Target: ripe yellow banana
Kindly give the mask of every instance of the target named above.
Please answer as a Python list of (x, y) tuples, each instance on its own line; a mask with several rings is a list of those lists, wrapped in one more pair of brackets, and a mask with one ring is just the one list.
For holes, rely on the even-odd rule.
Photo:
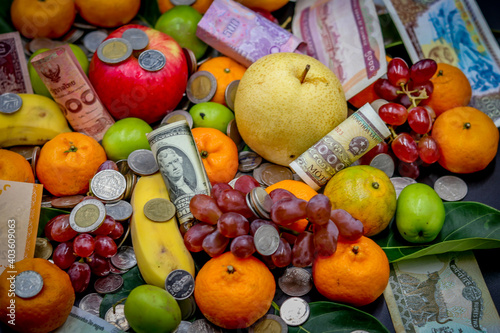
[(132, 197), (130, 202), (133, 208), (133, 213), (131, 221), (131, 231), (132, 243), (140, 272), (146, 283), (164, 288), (166, 276), (175, 269), (183, 269), (189, 272), (194, 278), (195, 273), (194, 262), (190, 252), (187, 249), (184, 244), (183, 238), (179, 230), (177, 220), (175, 216), (170, 220), (166, 222), (155, 222), (147, 218), (143, 212), (144, 206), (150, 199), (157, 198), (161, 198), (170, 199), (161, 174), (159, 172), (150, 176), (144, 176), (140, 178), (135, 186)]
[(22, 105), (19, 111), (12, 114), (6, 114), (0, 113), (0, 147), (8, 147), (18, 145), (42, 145), (53, 138), (57, 135), (64, 132), (71, 132), (66, 119), (56, 102), (49, 98), (44, 96), (33, 94), (19, 94), (22, 100)]

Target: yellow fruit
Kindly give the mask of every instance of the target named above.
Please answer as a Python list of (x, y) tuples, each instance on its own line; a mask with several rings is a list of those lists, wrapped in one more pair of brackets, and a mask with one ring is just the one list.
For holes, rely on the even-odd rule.
[(34, 183), (35, 181), (33, 170), (29, 162), (21, 155), (13, 151), (8, 150), (4, 149), (0, 149), (0, 180), (6, 180), (22, 182)]
[(353, 217), (359, 220), (364, 224), (364, 236), (372, 236), (378, 234), (387, 227), (395, 213), (396, 207), (396, 195), (394, 187), (388, 176), (382, 171), (376, 168), (365, 165), (360, 165), (356, 166), (352, 166), (342, 170), (333, 176), (327, 184), (324, 190), (324, 194), (329, 197), (333, 209), (343, 209), (350, 213)]
[[(305, 55), (293, 53), (275, 53), (261, 58), (251, 65), (246, 71), (239, 84), (235, 100), (235, 117), (239, 131), (243, 139), (248, 146), (268, 161), (286, 166), (347, 118), (347, 105), (341, 83), (332, 71), (316, 59)], [(306, 65), (310, 65), (310, 69), (304, 77)]]

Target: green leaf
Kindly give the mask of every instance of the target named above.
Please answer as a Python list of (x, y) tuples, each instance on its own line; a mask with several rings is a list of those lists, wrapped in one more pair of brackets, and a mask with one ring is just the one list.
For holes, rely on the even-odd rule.
[(384, 41), (384, 45), (386, 49), (403, 43), (398, 31), (392, 19), (388, 13), (386, 14), (382, 14), (378, 16), (381, 28)]
[(64, 214), (69, 214), (69, 212), (68, 211), (52, 208), (42, 207), (41, 209), (39, 221), (37, 237), (43, 237), (44, 235), (44, 229), (47, 223), (53, 218), (59, 215)]
[(373, 316), (356, 308), (345, 305), (329, 302), (322, 301), (309, 303), (310, 309), (310, 314), (309, 318), (303, 325), (296, 327), (289, 326), (288, 333), (305, 333), (309, 332), (314, 333), (343, 333), (341, 332), (349, 333), (355, 330), (364, 330), (371, 333), (383, 332), (388, 333), (389, 331)]
[(161, 15), (158, 4), (157, 0), (142, 0), (140, 9), (138, 15), (139, 18), (145, 21), (151, 25), (153, 27), (155, 26), (156, 22)]
[(388, 257), (390, 262), (396, 262), (403, 259), (408, 259), (421, 257), (426, 255), (443, 253), (453, 251), (462, 251), (478, 249), (488, 249), (500, 247), (500, 211), (484, 204), (476, 202), (444, 202), (446, 214), (443, 228), (435, 240), (429, 243), (423, 244), (415, 244), (408, 242), (401, 237), (397, 229), (395, 221), (392, 221), (388, 229), (380, 235), (373, 237), (374, 241), (383, 248)]

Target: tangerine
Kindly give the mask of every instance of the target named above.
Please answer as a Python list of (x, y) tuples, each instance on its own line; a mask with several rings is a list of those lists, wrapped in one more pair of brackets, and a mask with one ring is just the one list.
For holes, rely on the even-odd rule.
[(106, 154), (102, 146), (93, 138), (84, 134), (76, 132), (60, 133), (48, 142), (42, 147), (37, 165), (36, 172), (38, 179), (50, 193), (56, 196), (66, 196), (80, 194), (85, 194), (89, 188), (89, 182), (96, 172), (99, 166), (107, 160)]
[[(75, 298), (75, 294), (68, 274), (52, 263), (45, 259), (37, 258), (26, 258), (14, 264), (14, 269), (5, 269), (0, 276), (0, 314), (0, 320), (19, 332), (34, 333), (40, 333), (49, 332), (59, 327), (64, 324), (71, 311)], [(29, 270), (34, 271), (41, 275), (43, 282), (43, 287), (38, 294), (30, 298), (21, 298), (12, 292), (11, 284), (15, 281), (10, 278), (21, 273)], [(15, 303), (15, 322), (11, 321), (9, 306), (12, 299)]]
[(225, 92), (227, 87), (232, 81), (241, 79), (246, 70), (246, 68), (234, 60), (228, 57), (224, 56), (220, 56), (218, 57), (212, 58), (206, 61), (199, 67), (198, 71), (207, 71), (213, 74), (216, 79), (217, 83), (217, 88), (214, 96), (210, 101), (226, 105), (227, 105), (225, 101)]
[[(195, 9), (202, 14), (203, 14), (207, 11), (211, 4), (212, 4), (213, 0), (198, 0), (191, 6)], [(162, 14), (174, 7), (170, 0), (157, 0), (158, 2), (159, 9)]]
[(356, 165), (344, 169), (333, 176), (327, 184), (324, 190), (324, 194), (329, 197), (332, 204), (332, 209), (343, 209), (350, 213), (353, 217), (359, 220), (364, 224), (364, 236), (372, 236), (377, 234), (384, 230), (389, 224), (395, 213), (396, 207), (396, 195), (394, 187), (388, 176), (382, 171), (376, 168), (366, 165)]
[(5, 180), (15, 181), (22, 182), (34, 183), (35, 181), (33, 170), (29, 162), (21, 155), (15, 152), (8, 150), (4, 149), (0, 149), (0, 179)]
[(229, 251), (219, 256), (211, 259), (201, 269), (196, 277), (194, 294), (197, 305), (205, 317), (214, 324), (227, 329), (236, 329), (249, 327), (268, 312), (275, 293), (276, 285), (273, 275), (263, 262), (252, 256), (244, 259), (238, 258)]
[(212, 185), (216, 183), (227, 183), (233, 179), (237, 172), (239, 163), (238, 152), (237, 146), (232, 139), (218, 129), (205, 127), (198, 127), (191, 130), (208, 177)]
[(441, 156), (438, 163), (446, 169), (455, 173), (471, 173), (482, 170), (495, 158), (498, 149), (499, 139), (499, 131), (491, 118), (481, 111), (472, 107), (455, 107), (441, 114), (436, 120), (433, 125), (432, 132), (432, 136), (438, 144)]
[(75, 0), (74, 2), (80, 16), (89, 23), (100, 27), (109, 28), (117, 27), (128, 23), (136, 16), (139, 11), (141, 3), (141, 0), (108, 0), (104, 1), (100, 0)]
[(468, 105), (472, 96), (472, 91), (470, 83), (464, 73), (457, 67), (444, 63), (438, 63), (436, 72), (430, 80), (433, 83), (434, 89), (432, 94), (426, 102), (433, 109), (437, 116), (451, 108)]
[(317, 290), (324, 296), (333, 301), (346, 303), (356, 306), (362, 306), (373, 302), (382, 294), (388, 284), (390, 267), (387, 256), (381, 247), (368, 237), (363, 236), (355, 241), (350, 241), (340, 238), (337, 244), (336, 252), (331, 257), (316, 257), (313, 263), (312, 269), (314, 284)]

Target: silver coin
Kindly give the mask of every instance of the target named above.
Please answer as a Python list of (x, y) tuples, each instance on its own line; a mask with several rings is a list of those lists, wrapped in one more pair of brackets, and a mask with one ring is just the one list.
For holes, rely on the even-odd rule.
[(182, 5), (188, 5), (188, 6), (193, 4), (197, 1), (195, 0), (170, 0), (171, 4), (175, 6)]
[(287, 325), (292, 326), (298, 326), (306, 322), (309, 317), (310, 313), (310, 308), (308, 303), (304, 299), (297, 297), (292, 297), (284, 301), (280, 308), (280, 315)]
[(187, 48), (182, 47), (184, 48), (182, 48), (187, 63), (188, 69), (188, 76), (190, 76), (196, 72), (198, 68), (198, 63), (197, 65), (196, 57), (193, 51)]
[(98, 293), (91, 293), (86, 295), (80, 300), (79, 307), (81, 309), (96, 316), (99, 316), (99, 309), (103, 299)]
[(215, 326), (207, 320), (205, 319), (197, 319), (199, 320), (195, 320), (189, 328), (187, 332), (190, 333), (222, 333), (222, 329), (218, 327)]
[(192, 324), (191, 322), (182, 320), (175, 330), (171, 333), (188, 333), (190, 328)]
[(122, 198), (126, 189), (126, 180), (124, 176), (118, 171), (110, 169), (108, 169), (97, 172), (91, 180), (90, 187), (93, 194), (98, 198), (107, 202), (116, 202)]
[(292, 171), (288, 168), (283, 166), (269, 163), (265, 163), (258, 167), (260, 170), (260, 178), (265, 186), (270, 186), (280, 181), (285, 180), (293, 180), (293, 175)]
[(110, 273), (122, 275), (129, 271), (130, 270), (122, 270), (118, 268), (113, 265), (110, 265)]
[(90, 199), (82, 201), (73, 208), (70, 214), (69, 220), (71, 228), (76, 231), (81, 233), (94, 231), (102, 224), (105, 218), (106, 214), (105, 208), (103, 203), (96, 199)]
[(73, 44), (77, 41), (84, 35), (84, 31), (80, 29), (72, 29), (62, 37), (62, 41), (69, 44)]
[(192, 103), (196, 104), (210, 101), (215, 94), (217, 87), (217, 81), (213, 74), (207, 71), (198, 71), (189, 77), (186, 90), (186, 94), (188, 98)]
[(125, 39), (121, 38), (112, 38), (104, 41), (99, 45), (96, 52), (99, 59), (103, 62), (110, 64), (114, 64), (122, 62), (129, 58), (132, 54), (133, 50), (130, 42)]
[(36, 296), (42, 290), (44, 283), (42, 276), (37, 272), (32, 270), (28, 270), (20, 273), (15, 277), (15, 293), (18, 297), (25, 298), (30, 298)]
[(105, 315), (105, 319), (108, 323), (112, 324), (116, 327), (124, 331), (127, 331), (130, 327), (130, 326), (125, 316), (124, 311), (124, 304), (119, 304), (114, 307), (115, 308), (112, 307), (107, 311)]
[(248, 333), (254, 333), (271, 332), (276, 333), (277, 329), (276, 322), (281, 329), (280, 333), (288, 333), (288, 327), (281, 317), (271, 314), (267, 314), (261, 318), (256, 322), (248, 328)]
[(274, 227), (270, 225), (261, 225), (256, 231), (254, 235), (254, 243), (257, 251), (262, 255), (269, 256), (276, 252), (278, 248), (280, 239), (278, 231)]
[(434, 189), (437, 193), (441, 199), (448, 201), (458, 201), (464, 198), (468, 191), (468, 187), (466, 183), (461, 178), (454, 176), (441, 176), (434, 184)]
[(40, 49), (44, 48), (48, 49), (52, 49), (59, 46), (63, 45), (63, 42), (53, 40), (46, 38), (35, 38), (29, 42), (29, 50), (33, 53)]
[(370, 104), (374, 110), (378, 113), (379, 109), (381, 106), (386, 104), (389, 103), (387, 100), (383, 99), (378, 99), (374, 101), (370, 103)]
[(83, 44), (87, 50), (88, 50), (92, 53), (95, 53), (101, 43), (107, 38), (108, 34), (104, 31), (100, 30), (96, 30), (88, 33), (84, 36), (83, 40)]
[(413, 179), (408, 177), (394, 177), (390, 178), (390, 179), (395, 189), (397, 199), (398, 198), (402, 190), (407, 186), (411, 184), (417, 183), (416, 180)]
[(186, 299), (190, 297), (194, 291), (194, 284), (195, 282), (193, 276), (188, 272), (182, 269), (176, 269), (169, 273), (165, 281), (165, 289), (177, 300), (182, 300)]
[(133, 209), (130, 203), (124, 200), (119, 200), (119, 201), (115, 203), (105, 204), (106, 214), (110, 216), (116, 220), (117, 221), (124, 221), (130, 218), (133, 212)]
[(254, 187), (246, 196), (246, 201), (248, 206), (252, 211), (255, 215), (263, 219), (270, 219), (270, 212), (273, 202), (271, 198), (264, 188), (260, 187)]
[(240, 80), (235, 80), (233, 81), (227, 85), (225, 92), (225, 100), (226, 104), (230, 109), (234, 111), (234, 103), (236, 95), (236, 94)]
[(111, 257), (111, 263), (116, 267), (122, 270), (127, 270), (137, 265), (137, 261), (133, 248), (129, 246), (122, 246), (115, 255)]
[(138, 60), (140, 67), (148, 71), (157, 71), (161, 69), (165, 66), (166, 62), (166, 57), (161, 51), (150, 49), (143, 52), (139, 55)]
[(174, 110), (176, 111), (169, 112), (162, 120), (160, 124), (163, 125), (170, 124), (177, 121), (185, 120), (187, 121), (190, 128), (191, 130), (193, 127), (193, 119), (191, 115), (187, 111), (183, 110)]
[(155, 157), (152, 151), (147, 149), (137, 149), (129, 154), (127, 162), (131, 170), (137, 174), (143, 176), (151, 175), (155, 173), (159, 170)]
[(308, 293), (312, 289), (313, 285), (312, 276), (310, 272), (303, 268), (297, 267), (288, 267), (285, 271), (283, 275), (278, 279), (278, 284), (282, 291), (286, 294), (290, 296), (302, 296)]
[(240, 152), (238, 157), (239, 159), (239, 163), (238, 170), (242, 172), (248, 172), (253, 170), (257, 168), (262, 162), (262, 157), (256, 153), (251, 151), (244, 151)]
[(370, 166), (377, 168), (384, 172), (389, 178), (393, 176), (394, 174), (395, 166), (394, 162), (392, 158), (389, 154), (384, 153), (380, 153), (373, 158), (370, 163)]
[(45, 238), (40, 238), (39, 236), (36, 240), (35, 250), (34, 257), (36, 258), (49, 259), (52, 255), (53, 251), (53, 247), (49, 240)]
[(149, 43), (149, 38), (146, 33), (142, 30), (137, 28), (130, 28), (123, 32), (122, 37), (130, 42), (133, 50), (141, 50), (145, 48)]
[(5, 93), (0, 95), (0, 111), (1, 113), (10, 114), (17, 112), (22, 106), (23, 102), (20, 96), (14, 93)]
[(227, 136), (229, 136), (235, 143), (238, 149), (240, 152), (243, 148), (245, 143), (242, 139), (237, 126), (236, 121), (235, 119), (232, 119), (228, 124), (226, 131)]
[(122, 287), (124, 281), (121, 275), (113, 274), (108, 275), (108, 276), (97, 279), (94, 284), (94, 287), (97, 292), (103, 294), (112, 293), (118, 290)]

